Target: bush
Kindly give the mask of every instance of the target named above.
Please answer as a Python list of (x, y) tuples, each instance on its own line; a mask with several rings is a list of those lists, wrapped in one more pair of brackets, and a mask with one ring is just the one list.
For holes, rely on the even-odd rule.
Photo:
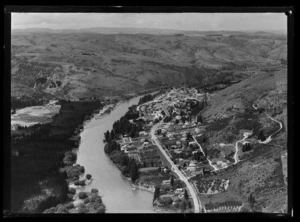
[(84, 192), (80, 192), (78, 197), (80, 198), (78, 199), (83, 199), (87, 198), (87, 194)]
[(98, 189), (94, 188), (91, 190), (91, 193), (98, 193)]
[(81, 180), (81, 181), (76, 180), (74, 183), (74, 185), (79, 186), (85, 186), (86, 184), (85, 185), (85, 180)]
[(73, 194), (67, 194), (67, 199), (69, 200), (73, 200), (74, 196)]
[(82, 214), (87, 213), (88, 213), (88, 210), (84, 207), (79, 207), (78, 209), (78, 213)]
[(90, 175), (92, 174), (87, 174), (86, 177), (86, 179), (90, 180), (92, 176)]
[(68, 191), (68, 193), (73, 194), (77, 193), (76, 192), (76, 189), (74, 188), (69, 188)]
[(168, 206), (171, 205), (173, 201), (171, 197), (159, 197), (159, 198), (160, 204), (161, 202), (164, 206)]
[(69, 209), (74, 208), (74, 204), (71, 202), (72, 203), (68, 203), (66, 206), (66, 209)]
[(106, 209), (104, 205), (102, 204), (95, 209), (96, 211), (96, 213), (105, 213)]

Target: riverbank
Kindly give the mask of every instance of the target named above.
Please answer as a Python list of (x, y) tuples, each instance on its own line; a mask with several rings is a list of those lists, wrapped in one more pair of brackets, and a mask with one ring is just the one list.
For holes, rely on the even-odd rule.
[(77, 128), (84, 120), (87, 116), (92, 114), (94, 110), (99, 109), (102, 105), (100, 101), (82, 102), (68, 102), (64, 101), (59, 112), (51, 123), (39, 125), (32, 130), (28, 127), (32, 134), (28, 135), (22, 134), (17, 137), (12, 137), (11, 144), (12, 153), (16, 153), (19, 155), (12, 155), (11, 160), (11, 198), (12, 212), (25, 213), (39, 213), (50, 207), (57, 205), (59, 203), (66, 201), (68, 185), (66, 181), (65, 175), (57, 170), (63, 166), (62, 160), (65, 153), (80, 144), (80, 137), (77, 137), (81, 130)]
[[(91, 174), (86, 174), (86, 178), (82, 180), (78, 179), (85, 173), (85, 168), (79, 164), (76, 164), (77, 158), (77, 152), (71, 151), (66, 152), (63, 160), (65, 167), (61, 168), (59, 172), (65, 173), (67, 178), (68, 186), (67, 203), (61, 203), (56, 206), (45, 210), (44, 213), (105, 213), (105, 206), (102, 200), (101, 196), (98, 195), (98, 189), (93, 188), (91, 192), (81, 192), (83, 187), (92, 183), (93, 179)], [(74, 136), (70, 139), (76, 138), (77, 146), (78, 148), (80, 141), (81, 137), (80, 135), (83, 129), (85, 124), (93, 118), (101, 118), (105, 114), (109, 113), (116, 107), (116, 103), (105, 105), (102, 109), (93, 111), (93, 113), (85, 116), (84, 122), (77, 127), (74, 132)]]

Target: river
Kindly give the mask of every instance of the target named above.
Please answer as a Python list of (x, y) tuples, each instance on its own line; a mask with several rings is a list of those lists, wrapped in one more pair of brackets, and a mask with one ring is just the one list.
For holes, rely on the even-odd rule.
[(78, 158), (77, 163), (84, 166), (86, 174), (91, 174), (93, 179), (91, 183), (80, 189), (80, 190), (90, 192), (92, 188), (97, 188), (102, 199), (107, 208), (106, 213), (156, 213), (152, 205), (153, 194), (147, 191), (143, 191), (138, 189), (134, 190), (132, 188), (131, 182), (122, 176), (119, 170), (104, 152), (104, 145), (103, 141), (105, 132), (112, 129), (112, 126), (115, 121), (120, 119), (127, 111), (129, 106), (137, 104), (140, 97), (136, 97), (128, 101), (120, 103), (108, 114), (104, 114), (102, 118), (94, 118), (84, 123), (84, 128), (81, 134), (81, 143), (77, 152)]

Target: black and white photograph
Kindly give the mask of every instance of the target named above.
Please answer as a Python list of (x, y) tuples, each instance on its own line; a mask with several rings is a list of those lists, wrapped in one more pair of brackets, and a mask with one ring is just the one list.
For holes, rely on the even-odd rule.
[(209, 214), (288, 214), (288, 99), (287, 95), (288, 69), (288, 13), (282, 12), (140, 12), (18, 12), (11, 12), (10, 59), (9, 77), (10, 87), (10, 144), (8, 148), (10, 155), (10, 213), (23, 215), (76, 214)]

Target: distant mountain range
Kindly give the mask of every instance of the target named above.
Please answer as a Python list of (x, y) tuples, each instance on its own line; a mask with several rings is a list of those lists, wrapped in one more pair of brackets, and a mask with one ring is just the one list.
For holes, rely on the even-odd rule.
[(142, 34), (165, 35), (175, 34), (196, 35), (204, 35), (215, 34), (234, 35), (246, 33), (250, 33), (264, 35), (281, 34), (286, 35), (286, 31), (282, 30), (257, 30), (229, 31), (222, 30), (216, 31), (194, 31), (163, 29), (143, 28), (121, 27), (93, 27), (95, 28), (75, 29), (59, 29), (39, 28), (17, 29), (12, 29), (12, 33), (23, 32), (37, 32), (60, 33), (74, 33), (89, 32), (105, 34)]

